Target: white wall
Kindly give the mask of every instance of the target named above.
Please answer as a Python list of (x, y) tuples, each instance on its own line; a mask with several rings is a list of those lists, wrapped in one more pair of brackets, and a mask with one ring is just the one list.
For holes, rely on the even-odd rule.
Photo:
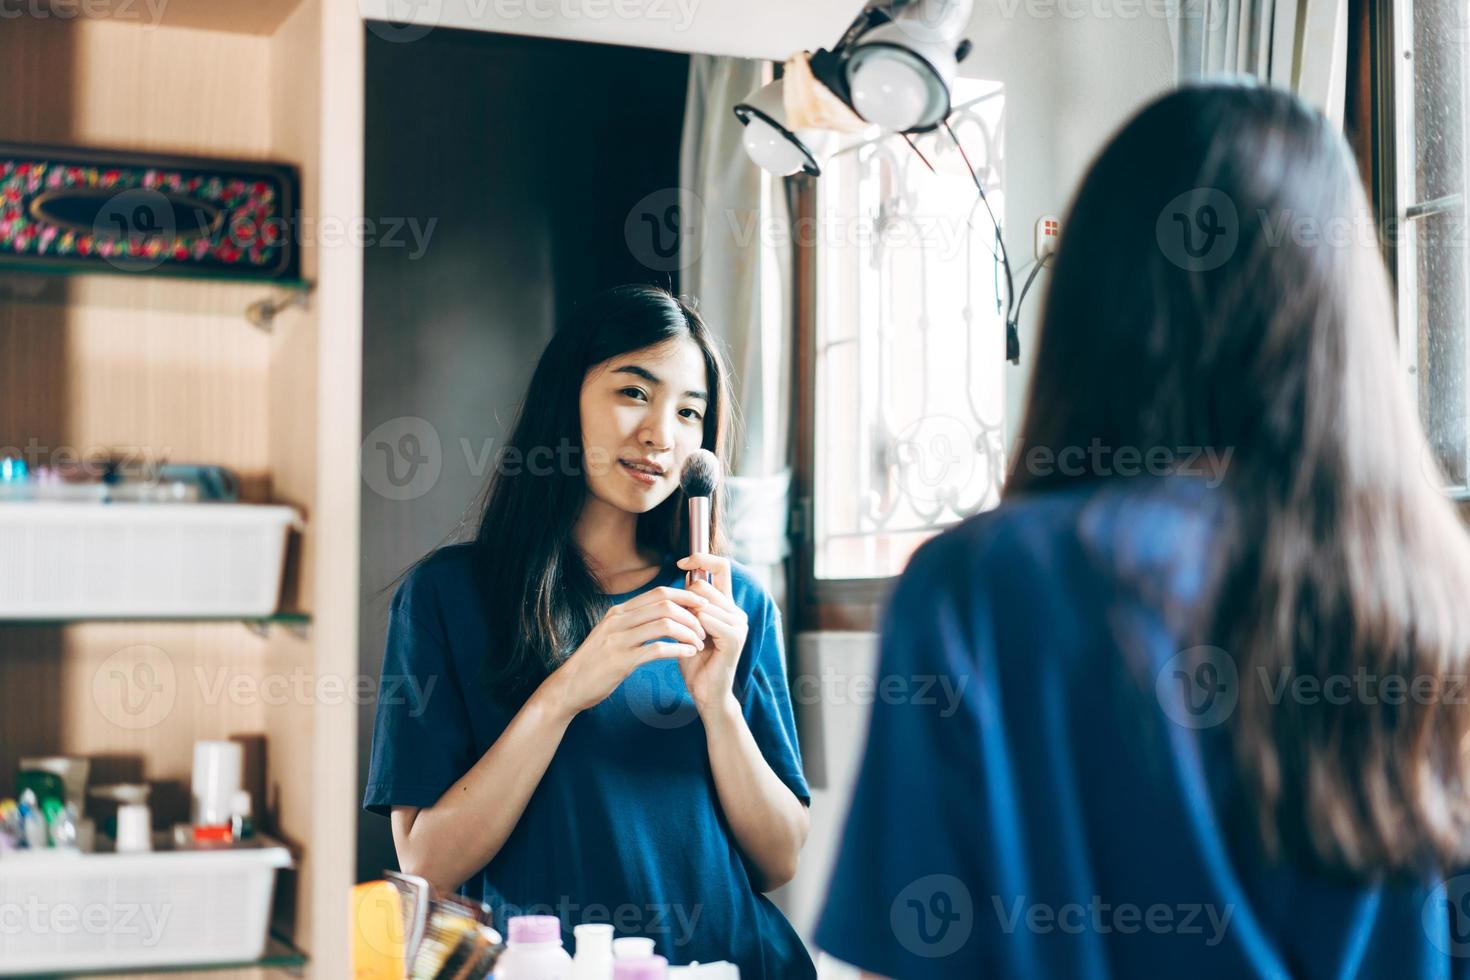
[[(1032, 233), (1035, 219), (1046, 212), (1063, 217), (1082, 175), (1111, 134), (1144, 104), (1173, 84), (1173, 50), (1167, 22), (1138, 0), (979, 0), (969, 34), (977, 49), (962, 66), (968, 76), (1000, 79), (1006, 84), (1008, 101), (1006, 134), (1007, 246), (1016, 269), (1033, 259)], [(1020, 320), (1021, 364), (1007, 368), (1006, 418), (1007, 446), (1012, 445), (1021, 420), (1049, 273), (1044, 270), (1034, 283)], [(1017, 276), (1019, 291), (1025, 276)]]
[(402, 19), (407, 25), (400, 35), (408, 40), (417, 32), (414, 27), (461, 28), (682, 51), (781, 60), (802, 49), (814, 49), (834, 42), (863, 6), (860, 0), (358, 0), (363, 17), (380, 20)]
[[(803, 759), (812, 788), (811, 826), (796, 878), (771, 896), (809, 943), (826, 893), (826, 889), (866, 741), (870, 699), (874, 689), (866, 683), (877, 674), (877, 637), (870, 632), (799, 633), (791, 659), (793, 679), (793, 699), (800, 717)], [(810, 703), (819, 695), (820, 703)]]

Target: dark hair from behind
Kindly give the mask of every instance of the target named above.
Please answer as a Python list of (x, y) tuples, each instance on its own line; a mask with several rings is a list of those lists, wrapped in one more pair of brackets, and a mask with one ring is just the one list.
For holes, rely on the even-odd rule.
[[(1470, 706), (1453, 695), (1470, 666), (1470, 546), (1452, 505), (1432, 483), (1427, 445), (1397, 363), (1388, 280), (1357, 170), (1344, 140), (1322, 116), (1288, 93), (1244, 83), (1188, 87), (1159, 98), (1131, 120), (1094, 161), (1066, 219), (1044, 313), (1033, 378), (1006, 497), (1101, 475), (1027, 470), (1030, 450), (1088, 446), (1216, 450), (1224, 513), (1205, 602), (1181, 628), (1181, 643), (1221, 647), (1237, 664), (1240, 695), (1227, 729), (1244, 798), (1231, 826), (1271, 854), (1358, 877), (1452, 867), (1470, 857), (1470, 781), (1466, 780)], [(1427, 683), (1431, 698), (1273, 699), (1263, 676), (1355, 677), (1360, 673)], [(1187, 249), (1179, 233), (1196, 235)]]
[[(724, 464), (730, 392), (726, 369), (710, 331), (694, 309), (661, 287), (626, 284), (597, 294), (577, 305), (557, 327), (534, 371), (505, 448), (522, 460), (557, 459), (555, 466), (497, 467), (485, 490), (482, 514), (474, 543), (477, 571), (491, 635), (480, 678), (489, 695), (504, 706), (517, 707), (579, 645), (609, 605), (608, 600), (571, 535), (587, 494), (580, 405), (582, 385), (589, 371), (611, 358), (678, 339), (692, 340), (703, 354), (709, 384), (702, 445)], [(663, 555), (688, 546), (687, 510), (682, 490), (637, 519), (637, 545)], [(712, 499), (712, 550), (724, 550), (719, 490)]]

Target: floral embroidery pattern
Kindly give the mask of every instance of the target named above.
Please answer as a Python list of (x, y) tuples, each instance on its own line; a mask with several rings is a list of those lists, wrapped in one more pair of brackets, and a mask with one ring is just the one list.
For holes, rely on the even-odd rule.
[[(281, 213), (281, 189), (275, 180), (222, 179), (217, 176), (142, 167), (103, 168), (44, 160), (0, 159), (0, 257), (14, 255), (80, 259), (133, 259), (267, 272), (282, 263), (282, 252), (289, 235), (287, 217)], [(43, 194), (64, 190), (99, 192), (155, 191), (177, 202), (197, 202), (210, 211), (218, 211), (223, 218), (209, 234), (176, 234), (156, 221), (131, 231), (110, 229), (100, 218), (92, 228), (81, 229), (36, 219), (31, 203)], [(165, 197), (143, 198), (163, 203)]]

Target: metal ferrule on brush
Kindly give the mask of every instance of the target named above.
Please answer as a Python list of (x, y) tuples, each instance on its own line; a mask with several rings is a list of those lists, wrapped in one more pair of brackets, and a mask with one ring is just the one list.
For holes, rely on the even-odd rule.
[[(691, 553), (707, 553), (710, 549), (711, 508), (711, 498), (702, 496), (688, 498), (688, 510)], [(706, 581), (712, 581), (712, 576), (707, 572), (691, 571), (686, 573), (686, 586), (692, 583), (696, 575), (702, 575)]]

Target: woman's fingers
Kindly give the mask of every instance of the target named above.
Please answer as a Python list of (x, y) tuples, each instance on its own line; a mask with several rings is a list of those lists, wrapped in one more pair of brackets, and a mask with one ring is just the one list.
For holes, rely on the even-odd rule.
[(733, 596), (733, 586), (730, 559), (709, 553), (695, 553), (680, 559), (677, 563), (678, 567), (687, 571), (699, 571), (711, 573), (712, 583), (715, 589), (727, 596)]
[(697, 609), (709, 600), (683, 589), (666, 586), (661, 586), (649, 590), (623, 603), (611, 607), (610, 611), (619, 614), (633, 612), (651, 604), (666, 601), (674, 602), (687, 607)]
[(707, 606), (707, 601), (696, 608), (670, 600), (662, 600), (644, 604), (635, 609), (626, 611), (619, 617), (618, 626), (625, 630), (633, 629), (646, 623), (665, 618), (672, 619), (684, 624), (702, 637), (705, 628), (698, 621), (695, 609), (701, 609)]
[(700, 648), (704, 645), (703, 627), (697, 629), (671, 617), (664, 617), (655, 619), (629, 630), (626, 635), (634, 647), (666, 638)]
[(687, 643), (659, 642), (652, 642), (641, 646), (635, 649), (635, 659), (634, 667), (659, 659), (687, 659), (698, 655), (701, 651), (697, 648)]
[(716, 586), (702, 580), (697, 579), (689, 585), (687, 591), (707, 600), (706, 606), (699, 611), (703, 613), (713, 609), (727, 614), (741, 611), (728, 594), (719, 591)]
[(711, 605), (697, 614), (697, 618), (706, 631), (723, 634), (736, 627), (740, 623), (739, 612), (734, 612)]

